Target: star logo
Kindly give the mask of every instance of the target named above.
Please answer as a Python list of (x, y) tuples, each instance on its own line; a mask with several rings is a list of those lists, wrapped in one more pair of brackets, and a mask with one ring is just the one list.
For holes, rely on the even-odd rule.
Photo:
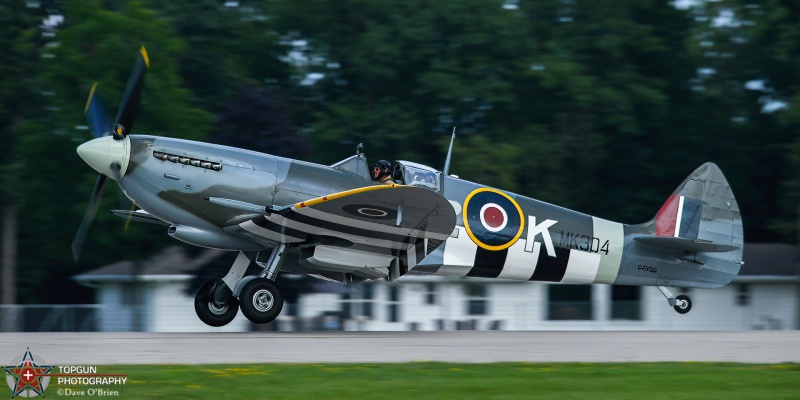
[(44, 398), (44, 392), (49, 382), (49, 376), (47, 376), (52, 370), (51, 366), (44, 365), (44, 360), (37, 356), (38, 364), (33, 355), (28, 348), (20, 361), (19, 357), (12, 362), (12, 364), (20, 363), (16, 365), (5, 366), (4, 369), (7, 375), (6, 379), (9, 386), (12, 390), (12, 399), (18, 396), (28, 398), (40, 395)]

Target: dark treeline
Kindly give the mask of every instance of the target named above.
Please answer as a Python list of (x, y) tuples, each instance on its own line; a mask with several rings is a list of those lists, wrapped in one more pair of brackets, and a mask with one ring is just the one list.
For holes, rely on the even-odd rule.
[[(99, 212), (78, 265), (72, 261), (69, 248), (97, 175), (76, 156), (75, 147), (90, 137), (83, 116), (84, 102), (94, 81), (113, 112), (123, 91), (139, 46), (144, 43), (152, 60), (134, 132), (209, 141), (328, 164), (354, 153), (356, 144), (363, 141), (369, 158), (408, 159), (441, 168), (452, 128), (458, 126), (452, 171), (462, 177), (628, 224), (649, 220), (684, 177), (706, 160), (719, 164), (733, 187), (743, 213), (746, 241), (796, 243), (800, 194), (800, 11), (795, 2), (733, 0), (684, 2), (648, 0), (507, 0), (503, 1), (275, 0), (226, 2), (205, 0), (41, 1), (0, 4), (0, 141), (0, 205), (3, 217), (4, 242), (4, 249), (17, 248), (18, 302), (91, 302), (88, 291), (78, 289), (69, 276), (119, 259), (141, 259), (174, 242), (160, 226), (133, 223), (125, 230), (124, 220)], [(100, 209), (130, 208), (128, 200), (112, 184)]]

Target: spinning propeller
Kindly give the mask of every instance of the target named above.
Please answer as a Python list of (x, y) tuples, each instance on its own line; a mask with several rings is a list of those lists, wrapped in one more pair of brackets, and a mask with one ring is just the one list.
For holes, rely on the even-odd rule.
[(77, 151), (81, 158), (100, 173), (98, 177), (81, 224), (72, 243), (73, 258), (77, 261), (87, 233), (95, 216), (109, 177), (117, 181), (121, 180), (124, 175), (130, 151), (128, 141), (126, 137), (132, 130), (133, 123), (138, 110), (145, 74), (149, 66), (149, 59), (144, 46), (142, 46), (121, 101), (117, 115), (113, 124), (109, 122), (109, 115), (104, 103), (97, 90), (97, 82), (93, 85), (88, 98), (84, 112), (91, 129), (94, 139), (79, 146)]

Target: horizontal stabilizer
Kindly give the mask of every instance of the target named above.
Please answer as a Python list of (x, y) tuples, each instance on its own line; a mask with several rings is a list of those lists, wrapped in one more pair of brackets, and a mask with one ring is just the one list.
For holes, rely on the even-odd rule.
[(633, 239), (646, 246), (661, 250), (690, 252), (694, 253), (701, 252), (726, 252), (740, 249), (738, 246), (719, 244), (707, 240), (676, 237), (652, 236), (640, 236)]
[(119, 217), (136, 221), (143, 222), (159, 224), (169, 226), (170, 224), (151, 215), (145, 211), (140, 209), (135, 211), (127, 210), (113, 210), (113, 209), (109, 211), (114, 215), (119, 216)]

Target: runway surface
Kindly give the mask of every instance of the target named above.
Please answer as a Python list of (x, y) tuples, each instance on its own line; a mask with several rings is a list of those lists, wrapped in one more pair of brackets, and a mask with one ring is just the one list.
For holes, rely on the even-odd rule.
[(160, 364), (261, 363), (331, 363), (352, 362), (385, 363), (419, 361), (466, 362), (613, 362), (704, 361), (756, 363), (800, 362), (800, 331), (696, 332), (491, 332), (458, 331), (454, 332), (358, 332), (312, 333), (257, 332), (247, 333), (0, 333), (0, 362), (9, 362), (24, 353), (27, 347), (51, 365)]

